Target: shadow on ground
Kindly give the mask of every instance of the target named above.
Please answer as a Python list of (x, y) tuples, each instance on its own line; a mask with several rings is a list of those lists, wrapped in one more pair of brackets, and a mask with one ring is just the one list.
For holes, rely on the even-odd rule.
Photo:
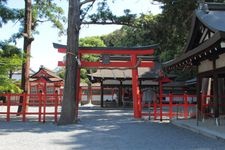
[(169, 123), (158, 123), (146, 120), (141, 120), (133, 119), (132, 112), (131, 110), (91, 110), (87, 109), (85, 110), (80, 110), (80, 120), (78, 124), (63, 126), (57, 126), (52, 123), (45, 123), (45, 124), (33, 122), (2, 122), (0, 126), (0, 135), (9, 135), (16, 132), (22, 133), (27, 132), (35, 135), (44, 133), (45, 136), (52, 135), (48, 137), (45, 137), (49, 144), (51, 145), (63, 147), (66, 149), (80, 149), (103, 150), (108, 149), (125, 150), (123, 149), (135, 150), (140, 149), (145, 150), (154, 150), (158, 149), (171, 150), (224, 150), (225, 146), (223, 142), (203, 136), (175, 126)]

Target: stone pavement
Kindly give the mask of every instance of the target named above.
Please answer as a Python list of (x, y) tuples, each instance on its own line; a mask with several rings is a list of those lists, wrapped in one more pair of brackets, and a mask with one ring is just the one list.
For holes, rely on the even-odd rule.
[(119, 110), (83, 108), (79, 110), (80, 122), (76, 124), (65, 126), (57, 126), (53, 123), (23, 122), (14, 121), (10, 122), (0, 122), (0, 150), (32, 150), (104, 150), (225, 150), (225, 142), (204, 136), (176, 126), (170, 123), (151, 121), (153, 120), (134, 119), (132, 109), (122, 109)]
[(171, 123), (179, 127), (185, 128), (195, 132), (212, 138), (219, 139), (223, 140), (225, 143), (225, 127), (224, 120), (221, 120), (221, 122), (220, 126), (217, 126), (214, 119), (206, 119), (204, 122), (200, 121), (198, 122), (198, 126), (197, 124), (197, 120), (195, 119), (190, 119), (188, 120), (174, 120), (170, 121), (173, 122)]

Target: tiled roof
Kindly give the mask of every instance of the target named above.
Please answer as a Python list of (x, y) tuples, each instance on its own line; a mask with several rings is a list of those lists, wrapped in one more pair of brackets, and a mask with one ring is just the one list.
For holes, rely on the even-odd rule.
[[(108, 69), (98, 69), (97, 72), (93, 73), (94, 74), (89, 74), (89, 76), (94, 78), (109, 79), (116, 79), (120, 80), (131, 79), (132, 77), (132, 70), (130, 69), (122, 68), (114, 69), (116, 68), (110, 69), (110, 68)], [(155, 62), (155, 66), (154, 68), (150, 68), (142, 67), (138, 68), (138, 74), (140, 79), (158, 79), (161, 67), (161, 64), (157, 62)]]
[[(39, 78), (42, 77), (46, 79), (46, 80), (50, 82), (55, 82), (62, 81), (64, 80), (55, 74), (57, 73), (55, 73), (49, 69), (46, 68), (42, 66), (43, 67), (40, 67), (39, 71), (34, 74), (30, 77), (30, 81), (35, 81)], [(43, 75), (44, 73), (44, 77)]]

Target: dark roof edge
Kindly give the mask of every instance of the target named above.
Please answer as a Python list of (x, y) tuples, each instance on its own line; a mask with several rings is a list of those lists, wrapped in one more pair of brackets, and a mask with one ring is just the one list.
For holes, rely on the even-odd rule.
[(211, 2), (206, 2), (207, 6), (208, 4), (208, 9), (211, 10), (219, 10), (217, 11), (222, 10), (224, 11), (225, 9), (225, 3), (221, 3)]
[(212, 46), (217, 42), (221, 39), (220, 38), (224, 36), (224, 34), (219, 32), (218, 32), (214, 34), (214, 36), (210, 39), (206, 41), (197, 47), (190, 51), (189, 51), (182, 55), (170, 61), (168, 61), (164, 63), (163, 62), (163, 67), (166, 68), (170, 66), (174, 65), (182, 61), (183, 61), (188, 58), (191, 57), (196, 54), (200, 53), (204, 50), (210, 47), (211, 46)]
[(196, 29), (196, 22), (197, 20), (195, 11), (194, 10), (192, 22), (191, 24), (191, 28), (187, 39), (187, 42), (183, 50), (184, 53), (188, 51), (190, 46), (190, 43), (193, 42), (192, 39), (193, 34)]
[[(89, 49), (96, 50), (117, 50), (117, 49), (121, 50), (125, 49), (123, 50), (135, 50), (140, 49), (144, 50), (147, 49), (145, 50), (150, 49), (154, 49), (159, 48), (159, 44), (154, 44), (145, 46), (127, 47), (79, 47), (79, 49), (85, 50)], [(53, 43), (53, 47), (56, 48), (65, 48), (68, 46), (60, 44), (56, 43)]]

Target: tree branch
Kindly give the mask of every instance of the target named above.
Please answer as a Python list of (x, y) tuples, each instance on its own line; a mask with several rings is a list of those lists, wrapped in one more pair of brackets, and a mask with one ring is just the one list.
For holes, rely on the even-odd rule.
[[(88, 12), (91, 7), (93, 7), (93, 5), (95, 1), (96, 0), (84, 0), (88, 2), (85, 3), (91, 2), (93, 3), (89, 6), (88, 7), (84, 13), (82, 14), (81, 15), (81, 23), (83, 19), (84, 21), (84, 19)], [(80, 5), (80, 9), (81, 7), (83, 5)]]
[(82, 6), (83, 5), (90, 2), (94, 3), (96, 1), (94, 0), (85, 0), (81, 2), (80, 3), (80, 9)]
[(80, 24), (87, 25), (94, 25), (92, 24), (99, 25), (126, 25), (127, 26), (134, 27), (136, 26), (132, 23), (124, 22), (95, 22), (89, 21), (91, 22), (86, 21), (84, 22), (83, 22)]

